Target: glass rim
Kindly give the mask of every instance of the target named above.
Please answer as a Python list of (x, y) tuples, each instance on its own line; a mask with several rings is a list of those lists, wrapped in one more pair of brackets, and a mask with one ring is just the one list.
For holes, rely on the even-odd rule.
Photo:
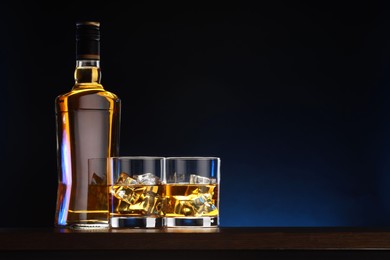
[(134, 156), (128, 155), (130, 156), (117, 156), (107, 157), (107, 159), (134, 159), (151, 160), (165, 160), (166, 158), (167, 157), (159, 156), (152, 156), (142, 155)]
[(220, 160), (220, 157), (212, 156), (170, 156), (165, 158), (167, 159), (165, 160)]

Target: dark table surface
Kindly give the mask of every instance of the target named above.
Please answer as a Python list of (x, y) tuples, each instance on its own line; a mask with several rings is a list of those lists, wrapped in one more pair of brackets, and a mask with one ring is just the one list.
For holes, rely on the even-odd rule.
[(222, 227), (218, 228), (180, 229), (129, 229), (77, 230), (46, 228), (0, 228), (0, 259), (11, 258), (19, 256), (35, 256), (42, 259), (55, 257), (59, 259), (70, 257), (74, 259), (86, 259), (88, 255), (95, 259), (102, 259), (114, 254), (120, 259), (124, 259), (130, 254), (135, 257), (145, 257), (166, 256), (190, 259), (200, 259), (220, 256), (225, 257), (244, 256), (249, 259), (263, 257), (270, 259), (308, 259), (315, 257), (319, 259), (375, 259), (390, 259), (390, 228), (285, 228), (241, 227)]

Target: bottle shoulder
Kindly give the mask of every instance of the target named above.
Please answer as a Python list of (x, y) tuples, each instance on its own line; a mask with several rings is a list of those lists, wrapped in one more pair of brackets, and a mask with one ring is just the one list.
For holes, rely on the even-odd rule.
[(116, 100), (120, 100), (119, 96), (116, 94), (110, 91), (106, 90), (103, 91), (99, 93), (101, 94), (101, 95), (106, 97), (109, 98)]
[(117, 106), (120, 105), (121, 101), (117, 94), (106, 90), (103, 88), (93, 88), (74, 88), (70, 91), (66, 93), (58, 95), (55, 99), (55, 103), (58, 110), (64, 111), (78, 109), (116, 109)]
[(110, 91), (106, 90), (100, 85), (100, 87), (88, 86), (80, 87), (75, 85), (69, 92), (64, 93), (60, 94), (55, 98), (56, 100), (63, 99), (75, 98), (85, 96), (92, 96), (97, 95), (95, 96), (100, 96), (112, 99), (120, 99), (118, 95)]

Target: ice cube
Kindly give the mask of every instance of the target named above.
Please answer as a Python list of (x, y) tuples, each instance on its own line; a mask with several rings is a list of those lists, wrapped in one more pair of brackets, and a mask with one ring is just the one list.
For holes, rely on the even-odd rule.
[(173, 212), (176, 214), (187, 216), (191, 216), (194, 214), (195, 210), (193, 206), (193, 203), (190, 203), (192, 202), (185, 199), (180, 199), (180, 197), (187, 197), (185, 196), (176, 196), (176, 198)]
[(161, 182), (159, 178), (155, 175), (151, 173), (147, 173), (139, 175), (138, 176), (137, 174), (136, 179), (139, 184), (150, 185), (154, 185), (161, 184)]
[(126, 173), (125, 172), (121, 172), (120, 175), (117, 180), (116, 183), (117, 184), (127, 185), (136, 184), (138, 183), (137, 180), (131, 177)]
[[(213, 204), (206, 203), (204, 204), (200, 207), (197, 210), (196, 214), (198, 215), (211, 214), (209, 213), (214, 214), (215, 214), (216, 211), (217, 212), (218, 212), (217, 207)], [(213, 211), (215, 211), (214, 213)]]
[(192, 199), (192, 203), (196, 211), (196, 214), (200, 215), (209, 213), (210, 212), (214, 210), (216, 210), (216, 206), (213, 203), (211, 195), (208, 193), (204, 193), (206, 194), (199, 194), (193, 197)]
[(209, 178), (194, 174), (191, 174), (189, 183), (192, 184), (214, 184), (216, 183), (216, 179), (212, 178)]
[(135, 186), (120, 186), (112, 193), (119, 201), (118, 206), (116, 210), (126, 213), (135, 214), (152, 214), (159, 215), (163, 214), (162, 211), (162, 207), (163, 199), (159, 193), (161, 193), (160, 187), (154, 186), (141, 186), (143, 187)]
[(162, 200), (161, 196), (150, 190), (143, 195), (145, 195), (144, 199), (142, 203), (143, 211), (144, 209), (144, 214), (159, 214), (161, 210), (162, 204), (161, 206)]
[(121, 201), (122, 201), (131, 205), (135, 204), (138, 200), (143, 192), (144, 188), (139, 188), (124, 186), (119, 186), (118, 188), (114, 189), (111, 190), (111, 193), (117, 198)]
[(186, 216), (200, 216), (208, 214), (215, 214), (218, 210), (213, 201), (211, 194), (192, 194), (188, 196), (175, 196), (175, 200), (174, 204), (173, 213)]

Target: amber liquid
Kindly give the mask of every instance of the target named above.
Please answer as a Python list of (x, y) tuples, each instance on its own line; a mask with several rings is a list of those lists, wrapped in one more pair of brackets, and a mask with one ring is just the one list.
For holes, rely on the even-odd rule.
[(218, 184), (166, 184), (166, 191), (164, 209), (165, 217), (217, 217), (219, 212), (218, 207)]
[(88, 165), (88, 158), (104, 158), (110, 156), (117, 156), (119, 152), (120, 104), (120, 99), (114, 94), (105, 90), (100, 83), (100, 69), (96, 67), (77, 67), (75, 71), (76, 84), (70, 92), (56, 98), (57, 143), (59, 184), (58, 188), (55, 226), (64, 226), (85, 225), (108, 224), (108, 211), (107, 186), (104, 182), (98, 185), (91, 183), (92, 176), (89, 176)]
[(163, 214), (163, 204), (165, 191), (165, 187), (162, 185), (149, 185), (136, 184), (132, 185), (114, 185), (109, 187), (109, 202), (111, 211), (110, 212), (111, 217), (161, 217)]
[[(87, 210), (78, 210), (68, 209), (68, 225), (75, 225), (79, 224), (81, 225), (88, 224), (92, 226), (95, 225), (106, 224), (108, 218), (107, 189), (107, 185), (98, 185), (92, 184), (94, 185), (88, 185), (88, 190), (87, 197), (88, 195), (87, 204)], [(67, 186), (62, 183), (58, 185), (60, 185), (62, 191), (66, 190)]]

